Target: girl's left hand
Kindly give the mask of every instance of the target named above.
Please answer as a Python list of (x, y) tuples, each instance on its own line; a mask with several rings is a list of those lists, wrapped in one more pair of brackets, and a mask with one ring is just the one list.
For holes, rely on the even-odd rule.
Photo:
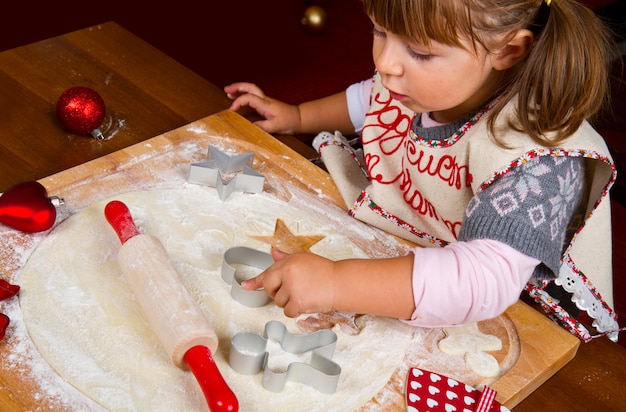
[(302, 253), (288, 254), (273, 248), (272, 253), (275, 263), (256, 277), (242, 282), (242, 287), (247, 290), (252, 290), (264, 288), (267, 294), (273, 299), (277, 306), (284, 308), (285, 316), (294, 317), (304, 313), (322, 313), (332, 311), (335, 291), (334, 274), (334, 262), (323, 257), (310, 253)]
[(228, 97), (234, 100), (229, 108), (235, 112), (245, 106), (249, 106), (265, 119), (255, 121), (254, 124), (269, 133), (293, 134), (299, 131), (301, 124), (301, 117), (299, 106), (288, 104), (278, 100), (266, 96), (262, 90), (253, 83), (240, 82), (227, 85), (224, 89)]

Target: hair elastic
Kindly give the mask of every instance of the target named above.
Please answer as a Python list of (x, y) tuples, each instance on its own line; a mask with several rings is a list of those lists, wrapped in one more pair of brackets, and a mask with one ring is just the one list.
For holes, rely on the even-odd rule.
[(552, 0), (543, 0), (539, 6), (533, 21), (528, 27), (533, 33), (536, 37), (540, 34), (547, 22), (550, 14), (550, 7)]

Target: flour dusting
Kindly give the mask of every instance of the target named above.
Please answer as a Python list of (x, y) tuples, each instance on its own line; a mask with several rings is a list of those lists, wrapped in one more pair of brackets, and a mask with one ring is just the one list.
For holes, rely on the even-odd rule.
[[(281, 320), (293, 334), (300, 331), (298, 319), (288, 319), (272, 302), (261, 308), (248, 308), (231, 299), (229, 287), (218, 274), (226, 247), (237, 245), (269, 250), (269, 246), (252, 239), (247, 234), (271, 234), (278, 216), (299, 234), (322, 234), (325, 238), (311, 249), (334, 260), (351, 257), (384, 257), (406, 254), (410, 248), (393, 237), (348, 217), (346, 210), (335, 205), (327, 193), (327, 181), (308, 183), (297, 176), (301, 165), (289, 157), (272, 155), (261, 149), (254, 156), (254, 169), (266, 177), (263, 194), (234, 193), (222, 203), (213, 188), (188, 184), (189, 164), (206, 160), (209, 143), (230, 156), (259, 149), (247, 141), (211, 132), (201, 120), (185, 127), (185, 138), (150, 140), (126, 149), (122, 163), (109, 162), (109, 157), (94, 160), (87, 169), (82, 167), (43, 179), (44, 187), (62, 188), (49, 194), (65, 198), (65, 204), (57, 210), (56, 227), (43, 233), (25, 234), (0, 226), (2, 276), (22, 288), (18, 297), (0, 303), (0, 310), (12, 319), (4, 341), (0, 343), (0, 358), (11, 393), (16, 399), (25, 400), (31, 411), (184, 410), (206, 410), (206, 403), (191, 373), (174, 367), (146, 320), (115, 259), (120, 242), (103, 218), (104, 203), (113, 198), (126, 201), (141, 232), (152, 234), (162, 242), (183, 280), (220, 337), (216, 359), (221, 372), (240, 400), (241, 410), (372, 411), (405, 409), (403, 390), (409, 365), (450, 374), (460, 380), (471, 383), (463, 357), (435, 353), (440, 331), (411, 328), (402, 322), (387, 318), (362, 316), (357, 319), (359, 333), (354, 335), (354, 325), (330, 324), (339, 337), (334, 359), (343, 369), (336, 393), (328, 395), (291, 381), (282, 393), (271, 393), (261, 387), (261, 374), (246, 377), (231, 370), (227, 363), (231, 337), (242, 330), (261, 334), (267, 320)], [(284, 367), (296, 359), (272, 343), (268, 348), (273, 366)], [(254, 276), (254, 270), (241, 270), (241, 277)], [(285, 166), (291, 164), (292, 174), (285, 179)]]
[[(268, 251), (270, 246), (246, 236), (252, 232), (271, 233), (278, 217), (293, 225), (299, 234), (320, 234), (325, 237), (312, 247), (312, 251), (332, 259), (368, 257), (361, 249), (333, 227), (304, 212), (265, 194), (235, 193), (222, 203), (213, 188), (187, 185), (182, 189), (151, 190), (125, 193), (115, 197), (127, 204), (141, 232), (150, 234), (161, 240), (183, 281), (220, 338), (220, 348), (214, 356), (223, 375), (239, 398), (242, 410), (293, 410), (295, 406), (311, 411), (352, 411), (369, 401), (373, 395), (382, 390), (392, 375), (404, 363), (404, 356), (413, 338), (412, 328), (395, 319), (363, 316), (361, 334), (354, 336), (346, 335), (337, 326), (338, 340), (334, 361), (341, 365), (342, 373), (336, 393), (328, 395), (302, 384), (291, 382), (280, 395), (264, 390), (260, 384), (261, 374), (246, 376), (234, 372), (226, 362), (232, 336), (243, 330), (262, 334), (265, 323), (270, 320), (281, 320), (293, 334), (299, 332), (294, 319), (285, 318), (281, 309), (270, 303), (261, 308), (247, 308), (230, 297), (230, 286), (220, 278), (220, 270), (225, 250), (233, 246), (246, 246)], [(104, 218), (103, 210), (108, 198), (77, 212), (48, 234), (33, 252), (17, 280), (23, 287), (20, 300), (24, 324), (39, 353), (64, 380), (95, 403), (111, 410), (196, 410), (206, 404), (192, 375), (174, 366), (147, 322), (116, 261), (119, 240)], [(271, 363), (285, 367), (293, 355), (273, 349)], [(58, 382), (52, 372), (47, 391), (51, 392)]]

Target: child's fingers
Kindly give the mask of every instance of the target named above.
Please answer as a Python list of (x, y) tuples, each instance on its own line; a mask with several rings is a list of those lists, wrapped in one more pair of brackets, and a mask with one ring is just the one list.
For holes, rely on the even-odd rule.
[(280, 276), (277, 276), (274, 265), (272, 265), (264, 271), (255, 277), (243, 281), (241, 285), (243, 289), (248, 290), (264, 289), (267, 294), (273, 299), (280, 288), (281, 284), (281, 280)]
[(252, 83), (238, 82), (225, 86), (224, 90), (229, 98), (234, 99), (240, 96), (247, 94), (252, 94), (264, 99), (265, 96), (262, 90), (256, 85)]
[(265, 272), (264, 272), (253, 278), (247, 279), (241, 282), (241, 285), (243, 289), (248, 290), (255, 290), (263, 288), (263, 281), (265, 276)]
[(232, 102), (230, 109), (236, 111), (242, 107), (248, 106), (257, 111), (260, 115), (265, 116), (265, 113), (269, 104), (265, 99), (254, 94), (245, 94), (238, 97)]

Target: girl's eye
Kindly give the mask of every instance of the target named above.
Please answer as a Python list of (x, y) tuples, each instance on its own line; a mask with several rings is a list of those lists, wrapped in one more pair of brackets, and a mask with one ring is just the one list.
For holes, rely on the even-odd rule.
[(419, 53), (415, 51), (410, 48), (408, 48), (409, 55), (413, 58), (415, 59), (422, 60), (428, 60), (433, 56), (429, 54)]
[(379, 30), (375, 28), (373, 28), (372, 31), (374, 37), (384, 37), (387, 35), (384, 32)]

